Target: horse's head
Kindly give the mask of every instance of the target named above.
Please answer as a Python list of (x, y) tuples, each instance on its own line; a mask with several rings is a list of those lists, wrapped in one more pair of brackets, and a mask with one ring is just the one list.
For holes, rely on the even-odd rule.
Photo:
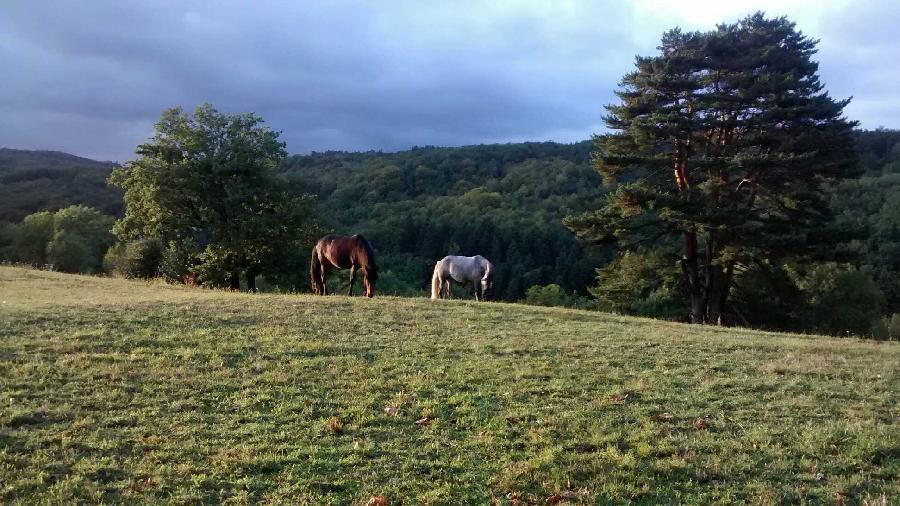
[(377, 282), (378, 274), (377, 266), (375, 260), (375, 254), (370, 242), (361, 235), (357, 235), (358, 244), (362, 245), (364, 276), (365, 295), (372, 298), (375, 294), (375, 283)]
[(493, 275), (490, 271), (480, 280), (482, 295), (482, 299), (488, 299), (493, 290)]
[(375, 284), (377, 280), (378, 276), (377, 268), (373, 263), (365, 268), (364, 275), (365, 296), (369, 297), (373, 297), (375, 294)]

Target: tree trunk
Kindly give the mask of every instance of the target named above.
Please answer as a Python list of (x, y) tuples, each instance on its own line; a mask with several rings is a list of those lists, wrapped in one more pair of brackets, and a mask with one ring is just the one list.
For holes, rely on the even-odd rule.
[(697, 240), (695, 232), (684, 232), (684, 256), (681, 262), (684, 282), (690, 296), (691, 302), (691, 312), (690, 319), (691, 323), (704, 323), (705, 310), (704, 295), (700, 285), (697, 252)]
[(235, 271), (230, 274), (229, 280), (229, 287), (231, 290), (240, 291), (239, 271)]
[(722, 312), (727, 303), (731, 285), (734, 265), (730, 261), (724, 269), (720, 269), (722, 273), (721, 273), (718, 293), (716, 299), (716, 305), (715, 309), (716, 315), (716, 324), (722, 325)]
[(249, 292), (253, 293), (257, 292), (256, 282), (256, 278), (257, 274), (255, 268), (252, 267), (247, 270), (246, 274), (247, 286)]
[(704, 285), (703, 290), (704, 322), (709, 324), (722, 325), (723, 310), (726, 306), (733, 268), (733, 262), (729, 262), (725, 267), (716, 262), (718, 254), (725, 242), (724, 233), (720, 235), (718, 230), (709, 230), (706, 249)]
[(724, 300), (723, 293), (725, 289), (724, 277), (723, 269), (719, 266), (709, 266), (709, 275), (710, 283), (706, 288), (706, 293), (707, 305), (706, 309), (707, 313), (706, 322), (710, 324), (721, 324), (722, 309)]

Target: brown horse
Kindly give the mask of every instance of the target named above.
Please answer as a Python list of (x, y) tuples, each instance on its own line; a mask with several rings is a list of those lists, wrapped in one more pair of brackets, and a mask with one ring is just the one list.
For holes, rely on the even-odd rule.
[(326, 295), (326, 278), (332, 268), (345, 269), (350, 268), (350, 284), (348, 295), (352, 295), (353, 287), (357, 270), (362, 269), (364, 273), (365, 296), (370, 297), (374, 295), (377, 276), (377, 267), (375, 263), (375, 255), (370, 243), (360, 235), (347, 236), (343, 235), (327, 235), (318, 241), (312, 251), (310, 269), (310, 274), (312, 289), (317, 294)]

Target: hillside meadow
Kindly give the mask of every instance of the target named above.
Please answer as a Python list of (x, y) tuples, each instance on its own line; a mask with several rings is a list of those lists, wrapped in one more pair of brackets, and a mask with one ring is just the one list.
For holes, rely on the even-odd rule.
[(28, 504), (86, 502), (363, 504), (378, 495), (390, 504), (537, 503), (757, 503), (806, 502), (886, 504), (900, 501), (900, 344), (694, 326), (567, 309), (407, 298), (243, 294), (0, 266), (0, 502)]

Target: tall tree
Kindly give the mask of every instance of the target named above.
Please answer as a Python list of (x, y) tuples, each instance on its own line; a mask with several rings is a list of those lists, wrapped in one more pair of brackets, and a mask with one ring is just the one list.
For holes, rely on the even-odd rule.
[(126, 215), (114, 226), (114, 232), (123, 241), (154, 237), (171, 244), (194, 243), (198, 248), (190, 258), (205, 283), (239, 288), (239, 276), (242, 271), (246, 275), (248, 288), (255, 289), (255, 276), (264, 269), (270, 271), (285, 261), (286, 247), (306, 238), (312, 214), (304, 211), (308, 203), (303, 199), (292, 196), (276, 172), (285, 155), (285, 144), (278, 139), (279, 134), (265, 126), (261, 118), (253, 114), (225, 115), (208, 104), (198, 107), (191, 116), (179, 108), (166, 110), (157, 124), (155, 136), (137, 148), (138, 158), (113, 171), (109, 183), (125, 190)]
[(690, 301), (692, 323), (718, 323), (723, 318), (736, 271), (755, 263), (812, 255), (826, 240), (831, 214), (824, 189), (835, 179), (856, 175), (851, 130), (855, 124), (841, 115), (848, 101), (829, 98), (817, 76), (817, 63), (812, 60), (817, 42), (807, 37), (785, 18), (767, 19), (760, 12), (733, 24), (721, 24), (714, 31), (685, 33), (677, 28), (664, 34), (657, 56), (636, 58), (636, 69), (622, 78), (619, 104), (607, 106), (605, 121), (612, 133), (595, 137), (594, 165), (607, 182), (617, 187), (601, 210), (568, 219), (567, 224), (583, 238), (595, 242), (617, 242), (624, 251), (647, 248), (667, 236), (681, 237), (680, 271)]

